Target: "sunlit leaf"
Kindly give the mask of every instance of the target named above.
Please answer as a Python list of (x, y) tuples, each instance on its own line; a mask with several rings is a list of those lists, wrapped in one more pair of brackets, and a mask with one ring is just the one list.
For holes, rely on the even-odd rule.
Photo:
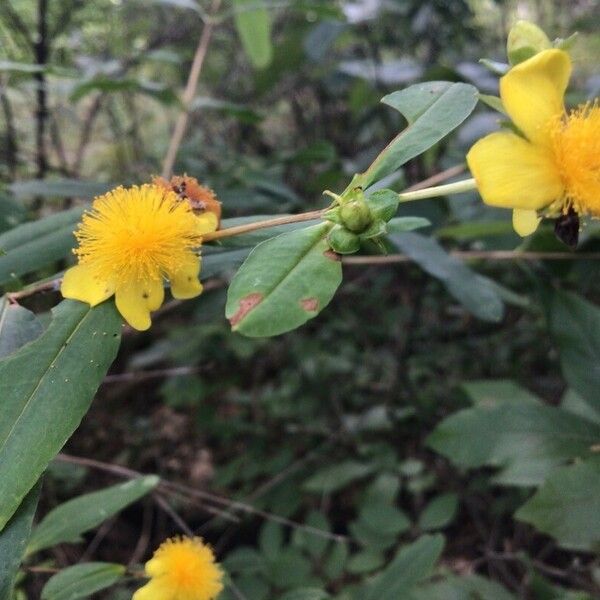
[(266, 3), (261, 0), (233, 0), (235, 25), (246, 54), (254, 67), (261, 69), (266, 67), (271, 63), (273, 56), (273, 47), (271, 39), (271, 17), (266, 7)]

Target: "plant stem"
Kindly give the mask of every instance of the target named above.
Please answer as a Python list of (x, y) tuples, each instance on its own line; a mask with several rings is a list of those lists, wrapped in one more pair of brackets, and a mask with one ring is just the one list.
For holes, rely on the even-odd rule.
[[(178, 118), (170, 141), (168, 150), (163, 165), (162, 176), (168, 179), (171, 175), (178, 151), (186, 131), (189, 118), (189, 113), (190, 105), (196, 93), (199, 78), (213, 33), (214, 25), (213, 21), (207, 21), (204, 25), (203, 29), (195, 54), (184, 92), (182, 98), (183, 109)], [(213, 0), (212, 4), (211, 13), (213, 15), (218, 11), (222, 0)]]
[(405, 202), (417, 200), (433, 198), (443, 196), (470, 191), (476, 189), (476, 184), (475, 179), (471, 178), (465, 180), (443, 185), (431, 187), (409, 192), (399, 193), (398, 195), (401, 202)]
[(289, 215), (261, 221), (254, 222), (220, 230), (203, 235), (203, 241), (206, 242), (242, 234), (261, 229), (287, 224), (307, 221), (321, 218), (323, 214), (327, 209), (322, 209), (293, 215)]

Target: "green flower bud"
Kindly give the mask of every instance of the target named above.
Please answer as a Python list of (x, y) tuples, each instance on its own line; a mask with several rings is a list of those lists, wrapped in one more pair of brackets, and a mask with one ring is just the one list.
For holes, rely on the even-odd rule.
[(365, 201), (362, 199), (353, 200), (342, 205), (340, 209), (340, 216), (341, 222), (346, 229), (355, 233), (360, 233), (369, 227), (373, 219), (371, 212)]
[(327, 240), (332, 250), (340, 254), (352, 254), (356, 252), (360, 249), (360, 241), (359, 236), (341, 226), (335, 226), (328, 234)]
[(512, 65), (518, 64), (528, 59), (542, 51), (551, 48), (552, 44), (545, 32), (536, 25), (530, 22), (521, 20), (516, 22), (511, 29), (508, 35), (507, 44), (507, 53), (509, 61)]

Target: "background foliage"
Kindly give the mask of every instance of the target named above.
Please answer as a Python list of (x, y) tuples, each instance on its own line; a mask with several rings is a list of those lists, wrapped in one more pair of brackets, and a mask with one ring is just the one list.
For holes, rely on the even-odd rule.
[[(299, 330), (266, 341), (233, 334), (225, 318), (226, 284), (253, 244), (276, 233), (262, 232), (204, 249), (205, 295), (186, 304), (167, 303), (148, 334), (125, 329), (115, 363), (104, 380), (90, 367), (80, 389), (67, 381), (79, 359), (109, 363), (118, 346), (118, 319), (110, 304), (93, 311), (59, 305), (70, 317), (50, 322), (49, 310), (59, 301), (55, 289), (23, 300), (21, 308), (4, 299), (0, 305), (0, 474), (24, 468), (22, 490), (0, 486), (0, 564), (25, 564), (16, 578), (18, 598), (127, 598), (139, 583), (130, 576), (167, 535), (195, 532), (212, 543), (230, 578), (222, 599), (348, 600), (355, 599), (588, 599), (600, 595), (600, 465), (597, 452), (600, 441), (600, 311), (597, 307), (597, 225), (586, 227), (578, 254), (550, 262), (541, 253), (564, 252), (547, 224), (524, 243), (514, 235), (506, 214), (483, 206), (474, 193), (401, 206), (399, 216), (422, 217), (427, 228), (390, 235), (390, 252), (402, 252), (411, 260), (385, 265), (344, 264), (344, 281), (327, 310)], [(482, 56), (503, 62), (506, 30), (517, 17), (531, 19), (558, 38), (580, 31), (574, 53), (577, 74), (568, 101), (574, 103), (599, 95), (597, 1), (383, 0), (336, 2), (197, 2), (193, 0), (8, 0), (0, 4), (0, 232), (0, 281), (7, 293), (60, 272), (71, 263), (72, 231), (89, 199), (116, 184), (141, 183), (160, 172), (175, 120), (182, 110), (180, 96), (205, 22), (215, 25), (174, 171), (194, 175), (216, 190), (228, 219), (325, 207), (322, 189), (342, 190), (353, 173), (364, 173), (381, 149), (407, 124), (388, 95), (414, 83), (442, 80), (475, 85), (482, 93), (497, 94), (497, 78), (477, 61)], [(386, 176), (385, 187), (399, 190), (461, 162), (472, 141), (493, 128), (498, 116), (482, 105), (454, 134)], [(26, 432), (54, 410), (64, 411), (64, 423), (28, 451)], [(100, 385), (94, 403), (61, 455), (48, 465), (88, 409), (85, 398)], [(502, 252), (520, 245), (534, 260), (500, 260)], [(14, 581), (0, 570), (0, 598), (7, 597)], [(23, 415), (18, 430), (8, 429), (10, 411)], [(43, 486), (26, 493), (47, 465)], [(447, 251), (466, 251), (467, 263)], [(338, 264), (326, 279), (339, 281)]]

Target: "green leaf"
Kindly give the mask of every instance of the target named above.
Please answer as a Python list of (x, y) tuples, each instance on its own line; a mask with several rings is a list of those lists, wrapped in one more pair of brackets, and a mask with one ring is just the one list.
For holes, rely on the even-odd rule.
[(530, 500), (517, 511), (516, 518), (534, 525), (538, 530), (554, 537), (562, 547), (573, 550), (596, 551), (600, 548), (600, 475), (600, 458), (594, 457), (593, 459), (564, 467), (553, 472)]
[(264, 117), (248, 106), (238, 104), (210, 97), (203, 96), (201, 97), (196, 97), (192, 102), (190, 106), (190, 111), (200, 110), (203, 112), (207, 110), (214, 110), (236, 118), (241, 122), (249, 124), (255, 124), (260, 122)]
[(463, 383), (461, 387), (474, 405), (494, 406), (500, 403), (509, 402), (520, 403), (529, 403), (540, 404), (540, 400), (528, 391), (511, 380), (499, 380), (476, 380)]
[(497, 322), (502, 319), (504, 306), (502, 301), (495, 288), (488, 279), (472, 271), (458, 259), (446, 253), (436, 240), (409, 232), (390, 236), (390, 241), (410, 257), (428, 273), (442, 282), (450, 293), (468, 310), (475, 316), (486, 321)]
[(365, 464), (350, 460), (337, 464), (330, 465), (312, 475), (304, 484), (303, 487), (306, 491), (327, 494), (333, 493), (345, 487), (351, 483), (361, 479), (372, 473), (375, 468), (371, 465)]
[(403, 547), (384, 571), (376, 578), (374, 582), (366, 587), (365, 600), (398, 600), (420, 581), (430, 576), (444, 546), (444, 538), (440, 535), (430, 536), (426, 534), (413, 543)]
[(348, 560), (347, 569), (348, 572), (354, 574), (361, 574), (370, 573), (379, 568), (385, 563), (385, 556), (380, 552), (376, 552), (372, 550), (364, 550), (355, 554)]
[(477, 104), (478, 90), (469, 84), (438, 81), (417, 84), (385, 96), (381, 101), (401, 112), (407, 119), (408, 125), (378, 156), (367, 170), (353, 179), (352, 187), (360, 186), (364, 189), (393, 172), (409, 160), (419, 155), (439, 141), (464, 121), (471, 113)]
[(12, 304), (4, 297), (0, 299), (0, 358), (4, 358), (25, 344), (37, 338), (43, 331), (43, 327), (37, 318), (33, 313), (17, 304)]
[(273, 48), (271, 38), (271, 18), (264, 1), (260, 0), (233, 0), (235, 25), (246, 54), (254, 67), (260, 69), (267, 67), (273, 59)]
[(229, 288), (225, 314), (232, 324), (232, 329), (250, 337), (264, 337), (276, 335), (295, 329), (318, 314), (331, 300), (342, 279), (341, 264), (337, 256), (329, 251), (325, 237), (330, 228), (329, 224), (324, 223), (315, 226), (289, 232), (259, 244), (251, 253), (234, 278)]
[(21, 225), (0, 235), (0, 246), (6, 251), (6, 255), (0, 257), (0, 284), (5, 283), (16, 277), (35, 271), (65, 257), (75, 245), (75, 240), (73, 233), (76, 224), (81, 218), (83, 208), (77, 208), (52, 215), (41, 220)]
[[(72, 197), (86, 199), (91, 198), (105, 193), (114, 187), (114, 185), (105, 183), (93, 182), (65, 178), (63, 179), (40, 179), (26, 180), (13, 183), (8, 186), (12, 193), (18, 198), (29, 198), (37, 196), (56, 198)], [(73, 212), (77, 211), (82, 212), (82, 208), (74, 208)]]
[(397, 217), (391, 219), (387, 224), (387, 230), (389, 234), (397, 233), (401, 233), (418, 229), (430, 226), (431, 222), (427, 219), (422, 217)]
[(292, 590), (280, 596), (279, 595), (279, 600), (326, 600), (330, 598), (330, 596), (326, 591), (316, 588), (302, 588), (298, 589)]
[(42, 591), (41, 600), (75, 600), (88, 597), (96, 592), (108, 588), (120, 580), (124, 575), (126, 571), (125, 567), (119, 564), (99, 562), (90, 562), (72, 566), (64, 569), (50, 578)]
[(558, 408), (527, 402), (520, 404), (513, 402), (504, 402), (489, 406), (484, 404), (458, 412), (443, 421), (428, 438), (428, 443), (433, 449), (447, 457), (460, 467), (474, 468), (486, 465), (505, 468), (495, 480), (502, 484), (527, 486), (540, 484), (553, 469), (570, 459), (588, 455), (591, 447), (600, 440), (600, 426)]
[(398, 535), (406, 531), (410, 528), (411, 522), (403, 511), (389, 504), (382, 502), (371, 502), (367, 501), (363, 506), (360, 512), (359, 518), (366, 526), (373, 530), (385, 531), (388, 534)]
[(598, 412), (600, 412), (600, 360), (600, 309), (577, 295), (572, 293), (554, 290), (548, 304), (548, 317), (550, 334), (560, 350), (560, 360), (564, 377), (572, 388)]
[(432, 499), (422, 512), (419, 518), (419, 527), (423, 530), (434, 530), (444, 528), (452, 522), (456, 514), (458, 506), (458, 498), (457, 494), (451, 493), (442, 494)]
[(0, 362), (0, 397), (2, 401), (2, 418), (0, 422), (0, 530), (4, 527), (51, 460), (60, 450), (78, 425), (87, 410), (98, 387), (117, 352), (120, 340), (121, 320), (112, 302), (106, 302), (93, 309), (87, 305), (73, 301), (63, 301), (54, 311), (54, 317), (47, 331), (35, 340)]
[(159, 482), (159, 478), (153, 475), (149, 475), (118, 484), (96, 492), (85, 494), (64, 503), (49, 512), (34, 530), (28, 548), (28, 555), (43, 549), (63, 542), (76, 543), (81, 541), (81, 534), (96, 527), (109, 518), (153, 490)]
[(30, 491), (4, 529), (0, 534), (0, 577), (0, 599), (11, 599), (15, 578), (22, 560), (30, 534), (33, 520), (39, 497), (39, 484)]

